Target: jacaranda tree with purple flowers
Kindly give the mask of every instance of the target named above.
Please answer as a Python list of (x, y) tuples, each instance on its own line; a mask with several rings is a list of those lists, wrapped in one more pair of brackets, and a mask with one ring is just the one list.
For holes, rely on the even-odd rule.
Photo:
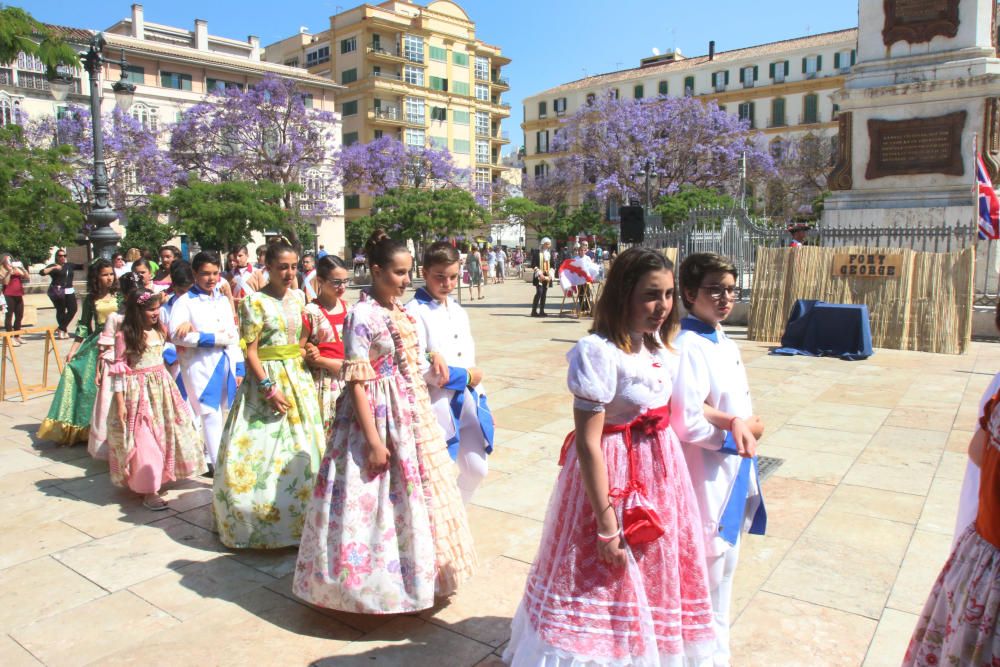
[(341, 150), (340, 165), (345, 192), (376, 197), (388, 191), (408, 187), (465, 187), (468, 182), (468, 171), (456, 167), (449, 151), (441, 149), (409, 146), (392, 137), (384, 137), (365, 143), (355, 143)]
[(678, 192), (682, 186), (692, 186), (732, 193), (738, 184), (739, 163), (742, 155), (746, 154), (748, 170), (753, 175), (773, 173), (772, 157), (758, 148), (747, 122), (725, 112), (713, 102), (706, 103), (694, 97), (664, 97), (635, 100), (616, 99), (609, 94), (599, 96), (562, 122), (551, 144), (554, 153), (565, 153), (553, 160), (551, 176), (546, 176), (543, 191), (564, 192), (570, 188), (594, 193), (601, 201), (613, 198), (622, 201), (645, 198), (646, 170), (656, 175), (649, 179), (652, 199)]
[[(166, 193), (177, 184), (180, 173), (161, 144), (161, 130), (156, 131), (116, 107), (103, 118), (105, 156), (111, 207), (123, 212), (148, 206), (150, 196)], [(69, 158), (73, 168), (67, 172), (67, 185), (84, 214), (88, 213), (92, 203), (93, 153), (92, 127), (90, 109), (72, 104), (60, 118), (46, 117), (30, 121), (26, 133), (31, 144), (37, 146), (68, 145), (74, 149)]]
[[(203, 102), (186, 110), (173, 130), (170, 142), (170, 155), (180, 167), (205, 182), (245, 181), (257, 183), (272, 182), (285, 188), (280, 204), (294, 217), (304, 214), (323, 216), (340, 194), (335, 135), (339, 130), (334, 114), (307, 107), (305, 97), (293, 80), (270, 75), (246, 90), (230, 88), (214, 93)], [(293, 226), (287, 230), (292, 243), (299, 243), (298, 235)]]

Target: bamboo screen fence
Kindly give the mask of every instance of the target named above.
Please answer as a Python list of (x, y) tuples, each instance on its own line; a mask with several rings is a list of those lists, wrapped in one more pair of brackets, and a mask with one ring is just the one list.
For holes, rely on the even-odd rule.
[[(759, 341), (780, 341), (794, 302), (798, 299), (814, 299), (843, 304), (867, 304), (870, 315), (873, 346), (893, 349), (956, 354), (965, 353), (971, 339), (974, 266), (975, 252), (973, 248), (944, 253), (934, 253), (895, 248), (805, 246), (796, 249), (757, 247), (748, 328), (748, 339)], [(834, 256), (845, 253), (878, 253), (903, 256), (901, 275), (895, 278), (840, 276), (833, 273)]]

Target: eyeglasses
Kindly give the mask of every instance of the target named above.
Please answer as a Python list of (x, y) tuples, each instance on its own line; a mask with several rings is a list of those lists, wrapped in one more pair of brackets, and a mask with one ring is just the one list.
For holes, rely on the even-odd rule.
[(57, 253), (55, 256), (56, 258), (65, 257), (67, 256), (63, 253)]
[(348, 284), (348, 280), (344, 279), (345, 280), (337, 279), (331, 279), (326, 281), (330, 285), (337, 289), (342, 289)]
[(713, 300), (720, 301), (725, 293), (728, 299), (732, 300), (740, 296), (740, 288), (735, 286), (725, 287), (721, 285), (706, 285), (699, 288), (708, 292), (709, 295)]

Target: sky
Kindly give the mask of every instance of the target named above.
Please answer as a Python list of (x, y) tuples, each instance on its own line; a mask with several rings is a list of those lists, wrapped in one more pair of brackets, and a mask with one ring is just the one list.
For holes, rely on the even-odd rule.
[[(521, 142), (522, 100), (545, 89), (587, 76), (638, 66), (640, 58), (652, 55), (652, 49), (679, 48), (687, 57), (706, 54), (709, 40), (715, 40), (717, 52), (857, 26), (857, 2), (845, 0), (824, 3), (799, 0), (710, 0), (701, 2), (663, 0), (457, 0), (477, 25), (477, 38), (499, 47), (513, 62), (503, 70), (512, 88), (503, 98), (512, 105), (511, 117), (502, 124), (513, 139), (508, 151), (516, 151)], [(329, 27), (329, 16), (357, 5), (347, 0), (303, 2), (296, 0), (281, 2), (255, 0), (146, 0), (143, 4), (146, 21), (193, 29), (195, 18), (207, 20), (210, 34), (239, 39), (256, 34), (264, 46), (296, 33), (302, 25), (317, 33)], [(105, 29), (131, 13), (129, 1), (14, 0), (5, 4), (23, 7), (40, 21), (80, 28)]]

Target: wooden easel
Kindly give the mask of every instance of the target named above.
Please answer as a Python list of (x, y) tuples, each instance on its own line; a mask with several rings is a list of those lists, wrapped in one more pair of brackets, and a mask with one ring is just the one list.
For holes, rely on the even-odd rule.
[[(58, 385), (50, 385), (48, 381), (49, 363), (49, 355), (53, 352), (59, 376), (61, 375), (64, 365), (56, 344), (54, 335), (55, 327), (35, 327), (9, 332), (0, 332), (0, 379), (0, 401), (4, 401), (14, 396), (20, 396), (22, 402), (39, 395), (56, 389)], [(17, 346), (11, 345), (11, 339), (18, 335), (45, 333), (45, 350), (43, 361), (42, 384), (26, 385), (17, 357)], [(8, 395), (7, 388), (7, 371), (8, 359), (13, 369), (18, 391)]]
[[(579, 294), (575, 291), (571, 296), (564, 291), (559, 313), (561, 317), (566, 311), (572, 316), (576, 318), (581, 318), (580, 306), (583, 305), (590, 314), (588, 316), (592, 317), (593, 309), (601, 283), (595, 282), (589, 284), (589, 289), (583, 298), (582, 303), (579, 299)], [(565, 308), (567, 299), (569, 299), (572, 307), (568, 310)], [(580, 289), (581, 286), (576, 289)]]

